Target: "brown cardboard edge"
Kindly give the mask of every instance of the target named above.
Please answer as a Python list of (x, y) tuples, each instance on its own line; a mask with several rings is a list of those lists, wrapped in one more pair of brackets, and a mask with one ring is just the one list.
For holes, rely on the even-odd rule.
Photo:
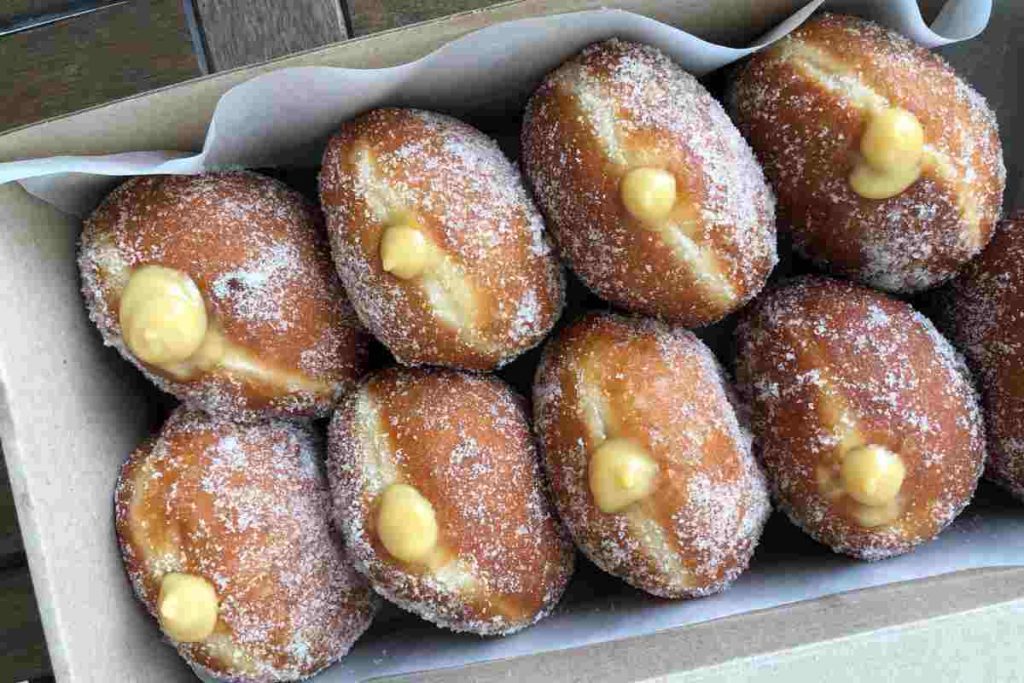
[[(59, 640), (57, 633), (58, 620), (52, 607), (52, 600), (48, 589), (50, 578), (43, 551), (42, 535), (38, 530), (38, 519), (33, 513), (33, 497), (25, 481), (21, 463), (27, 456), (17, 435), (16, 423), (10, 407), (9, 383), (4, 366), (0, 366), (0, 435), (3, 441), (3, 455), (8, 472), (10, 485), (15, 504), (16, 514), (37, 605), (51, 662), (55, 673), (60, 672), (62, 663), (59, 653), (56, 657), (51, 644)], [(0, 199), (7, 193), (11, 205), (20, 207), (25, 215), (34, 210), (53, 210), (40, 207), (41, 202), (34, 200), (21, 188), (5, 188), (0, 185)]]
[[(22, 539), (22, 546), (27, 558), (31, 583), (36, 600), (36, 608), (39, 612), (48, 654), (50, 652), (51, 632), (55, 620), (50, 611), (48, 595), (39, 589), (41, 579), (45, 584), (45, 579), (41, 576), (43, 563), (38, 561), (33, 563), (31, 557), (43, 555), (39, 539), (37, 519), (31, 512), (31, 501), (20, 467), (11, 466), (21, 461), (25, 456), (22, 452), (20, 443), (16, 436), (15, 424), (8, 406), (9, 400), (4, 368), (0, 366), (0, 434), (3, 438), (3, 445), (2, 453), (8, 473), (8, 480), (15, 503), (16, 518)], [(51, 669), (53, 666), (53, 659), (51, 654)]]
[[(0, 297), (1, 318), (18, 321), (40, 335), (27, 335), (19, 342), (31, 347), (47, 339), (37, 364), (16, 366), (6, 362), (9, 349), (0, 346), (0, 432), (29, 567), (54, 675), (60, 680), (85, 680), (98, 674), (74, 660), (75, 642), (84, 640), (105, 653), (104, 640), (68, 627), (69, 615), (85, 614), (100, 623), (110, 614), (111, 602), (93, 597), (105, 589), (94, 590), (87, 584), (77, 585), (78, 572), (90, 565), (90, 553), (99, 546), (106, 546), (104, 565), (115, 565), (116, 542), (113, 536), (111, 499), (118, 465), (148, 431), (144, 417), (149, 410), (144, 402), (124, 400), (125, 396), (143, 396), (149, 385), (133, 373), (126, 376), (115, 355), (84, 330), (92, 330), (77, 295), (79, 287), (74, 256), (80, 222), (32, 196), (16, 184), (0, 185), (0, 253), (11, 252), (14, 245), (33, 253), (25, 264), (11, 265), (8, 298)], [(61, 489), (70, 493), (90, 480), (101, 479), (104, 498), (89, 498), (90, 505), (69, 508), (79, 527), (104, 528), (110, 533), (65, 538), (54, 531), (68, 522), (68, 510), (55, 508), (51, 482), (40, 480), (40, 453), (49, 458), (66, 458), (64, 434), (77, 434), (73, 451), (95, 457), (59, 462), (70, 464), (58, 474)], [(31, 384), (34, 391), (61, 375), (63, 364), (88, 369), (76, 376), (77, 386), (87, 388), (91, 407), (83, 412), (52, 410), (46, 391), (18, 400), (18, 391)], [(120, 602), (132, 605), (133, 614), (121, 614), (115, 626), (102, 629), (112, 639), (140, 636), (155, 627), (128, 590)], [(157, 647), (139, 670), (183, 668), (172, 648)], [(12, 311), (25, 312), (24, 302), (53, 301), (58, 294), (61, 311), (53, 312), (39, 306), (27, 319), (12, 317)], [(64, 270), (76, 272), (72, 278), (54, 277), (48, 268), (39, 268), (40, 253), (59, 262)], [(63, 318), (73, 309), (76, 326), (51, 329), (46, 319)], [(123, 568), (117, 566), (103, 578), (127, 586)], [(89, 426), (92, 432), (66, 431), (68, 422)], [(117, 445), (110, 445), (108, 435), (115, 424), (120, 435)], [(51, 228), (29, 237), (23, 230), (26, 226)], [(101, 441), (102, 454), (94, 448)]]
[(1024, 608), (1024, 566), (968, 570), (925, 579), (856, 590), (644, 635), (597, 644), (456, 667), (371, 679), (383, 682), (452, 683), (469, 679), (477, 683), (501, 683), (509, 680), (514, 666), (516, 680), (600, 680), (606, 683), (633, 681), (701, 670), (741, 658), (761, 656), (811, 644), (821, 644), (943, 617), (960, 615), (971, 620), (973, 611), (1012, 603)]

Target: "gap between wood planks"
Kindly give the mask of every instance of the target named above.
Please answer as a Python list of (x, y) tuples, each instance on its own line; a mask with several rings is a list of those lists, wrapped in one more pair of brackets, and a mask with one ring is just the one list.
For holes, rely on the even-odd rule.
[(0, 37), (0, 89), (7, 105), (0, 111), (0, 131), (171, 84), (208, 73), (243, 66), (347, 39), (346, 13), (338, 0), (90, 0), (0, 0), (0, 30), (16, 31)]

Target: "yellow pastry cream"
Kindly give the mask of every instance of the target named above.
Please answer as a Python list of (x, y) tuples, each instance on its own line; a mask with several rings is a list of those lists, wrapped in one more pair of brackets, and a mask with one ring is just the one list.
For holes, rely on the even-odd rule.
[(592, 454), (589, 465), (589, 486), (597, 506), (603, 513), (615, 513), (623, 510), (635, 502), (649, 495), (653, 490), (658, 467), (656, 463), (644, 449), (628, 439), (614, 438), (603, 442)]
[(920, 177), (924, 152), (924, 131), (919, 121), (911, 112), (901, 108), (889, 107), (871, 112), (860, 142), (860, 159), (850, 175), (849, 182), (856, 193), (868, 199), (886, 199), (902, 193)]

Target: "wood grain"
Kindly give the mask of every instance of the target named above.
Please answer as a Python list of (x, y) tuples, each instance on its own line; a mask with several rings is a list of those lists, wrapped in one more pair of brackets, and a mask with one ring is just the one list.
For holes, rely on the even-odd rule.
[[(42, 15), (58, 13), (72, 9), (82, 3), (71, 0), (0, 0), (0, 25), (12, 18), (36, 17)], [(118, 0), (94, 0), (95, 4), (110, 4)]]
[(206, 55), (211, 71), (221, 71), (260, 62), (346, 39), (347, 34), (339, 0), (291, 0), (284, 2), (277, 0), (194, 0), (205, 41)]
[(361, 36), (405, 25), (464, 11), (481, 8), (497, 4), (494, 0), (347, 0), (354, 36)]
[(198, 61), (193, 51), (180, 0), (139, 0), (126, 4), (116, 5), (60, 22), (0, 38), (0, 84), (4, 105), (0, 110), (0, 130), (35, 121), (173, 83), (200, 75)]
[(18, 569), (0, 572), (0, 667), (0, 681), (20, 681), (50, 674), (51, 669), (43, 632), (29, 574), (26, 566)]
[[(743, 46), (775, 25), (805, 3), (801, 0), (720, 0), (716, 3), (705, 0), (617, 0), (613, 6), (678, 26), (703, 39), (727, 45)], [(560, 0), (554, 10), (552, 0), (520, 0), (516, 2), (497, 2), (485, 0), (347, 0), (354, 36), (360, 36), (416, 22), (498, 5), (509, 14), (529, 15), (559, 12), (563, 13), (604, 8), (610, 3), (599, 0)]]

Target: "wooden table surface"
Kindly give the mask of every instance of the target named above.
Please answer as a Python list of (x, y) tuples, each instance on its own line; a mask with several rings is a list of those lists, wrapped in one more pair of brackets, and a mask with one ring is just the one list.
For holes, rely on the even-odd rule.
[[(200, 76), (447, 14), (497, 4), (491, 0), (0, 0), (0, 89), (5, 104), (0, 109), (0, 131)], [(0, 457), (0, 682), (49, 678), (50, 667), (19, 534), (6, 470)], [(983, 68), (986, 51), (1005, 49), (1024, 27), (1024, 11), (1019, 0), (996, 0), (995, 17), (983, 39), (941, 51), (970, 79), (973, 69)], [(985, 93), (998, 112), (1015, 105), (1016, 90)], [(1024, 136), (1005, 140), (1007, 159), (1024, 159)], [(921, 0), (926, 18), (942, 5), (941, 0)], [(1019, 190), (1020, 176), (1011, 179), (1010, 197)], [(1020, 83), (1020, 73), (1007, 74), (1007, 82)]]

